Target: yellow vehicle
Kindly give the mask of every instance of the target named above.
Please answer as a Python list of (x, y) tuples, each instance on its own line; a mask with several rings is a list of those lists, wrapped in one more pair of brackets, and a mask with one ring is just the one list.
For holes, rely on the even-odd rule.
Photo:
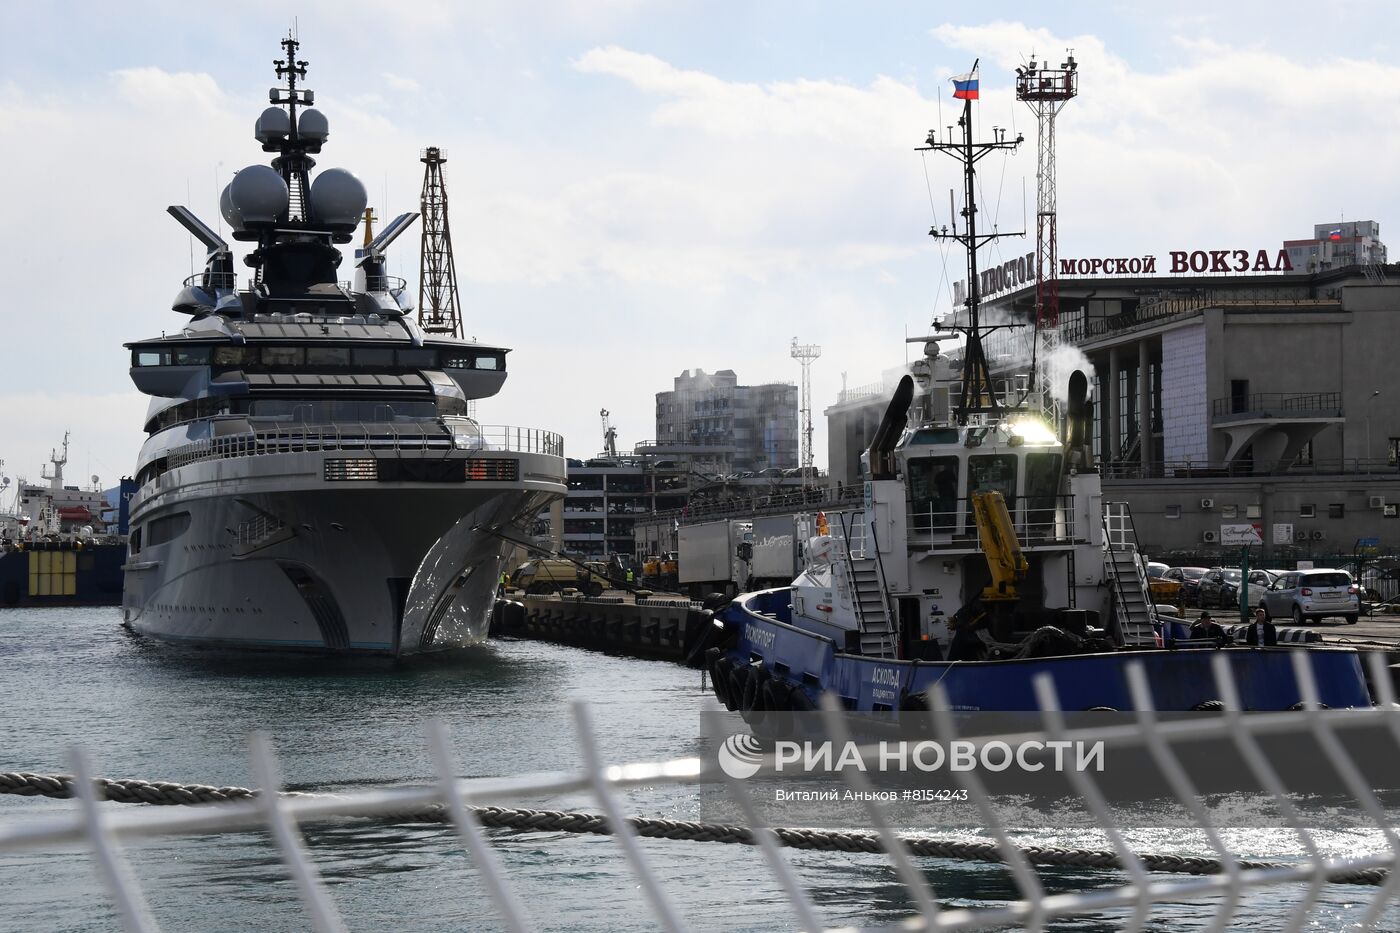
[(541, 594), (557, 592), (570, 588), (580, 590), (591, 596), (599, 596), (609, 585), (607, 579), (590, 569), (586, 569), (568, 560), (550, 559), (528, 561), (517, 569), (511, 580), (514, 586), (530, 594)]

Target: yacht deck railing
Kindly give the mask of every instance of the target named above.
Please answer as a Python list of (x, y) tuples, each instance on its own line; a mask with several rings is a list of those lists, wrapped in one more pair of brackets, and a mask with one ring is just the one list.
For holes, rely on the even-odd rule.
[(255, 424), (253, 433), (209, 438), (171, 449), (166, 455), (166, 467), (171, 469), (206, 460), (238, 458), (271, 454), (351, 450), (393, 452), (465, 449), (475, 451), (529, 453), (563, 456), (562, 435), (538, 429), (495, 425), (479, 425), (467, 419), (444, 419), (430, 422), (306, 424), (281, 427), (269, 427)]

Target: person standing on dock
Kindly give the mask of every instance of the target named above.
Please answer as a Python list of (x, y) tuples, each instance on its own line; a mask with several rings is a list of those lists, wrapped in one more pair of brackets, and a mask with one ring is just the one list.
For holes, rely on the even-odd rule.
[(1257, 608), (1255, 612), (1254, 620), (1249, 626), (1246, 633), (1246, 642), (1250, 645), (1277, 646), (1277, 627), (1267, 619), (1266, 611), (1262, 608)]

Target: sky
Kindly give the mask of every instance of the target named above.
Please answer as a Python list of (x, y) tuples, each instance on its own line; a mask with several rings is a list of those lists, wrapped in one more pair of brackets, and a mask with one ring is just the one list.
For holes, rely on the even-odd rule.
[[(981, 60), (977, 125), (1024, 133), (1028, 144), (980, 163), (982, 222), (1013, 233), (1034, 213), (1036, 159), (1031, 111), (1014, 101), (1012, 69), (1033, 55), (1057, 61), (1071, 48), (1080, 66), (1080, 93), (1057, 121), (1061, 256), (1161, 256), (1174, 249), (1269, 249), (1339, 218), (1378, 220), (1385, 240), (1396, 212), (1400, 116), (1399, 8), (1379, 3), (988, 4), (749, 2), (379, 2), (47, 4), (0, 0), (9, 41), (0, 65), (0, 270), (8, 287), (0, 350), (0, 452), (4, 474), (32, 477), (71, 430), (69, 481), (133, 473), (147, 401), (129, 382), (126, 342), (176, 330), (187, 319), (169, 306), (198, 253), (164, 208), (183, 203), (214, 225), (219, 191), (235, 170), (265, 160), (252, 135), (286, 31), (295, 24), (330, 137), (318, 164), (346, 168), (362, 179), (381, 218), (418, 208), (425, 146), (445, 149), (451, 225), (466, 335), (513, 349), (505, 390), (479, 405), (480, 421), (560, 431), (570, 456), (593, 456), (602, 445), (599, 409), (608, 408), (622, 448), (655, 436), (654, 396), (686, 368), (735, 369), (743, 383), (799, 379), (791, 340), (823, 347), (812, 369), (816, 463), (827, 460), (823, 412), (842, 388), (875, 382), (949, 304), (964, 259), (925, 234), (948, 219), (948, 189), (960, 183), (951, 158), (915, 152), (931, 128), (952, 122), (949, 78)], [(417, 229), (390, 248), (390, 271), (417, 285)], [(985, 252), (984, 264), (1031, 252), (1034, 240), (1011, 236)]]

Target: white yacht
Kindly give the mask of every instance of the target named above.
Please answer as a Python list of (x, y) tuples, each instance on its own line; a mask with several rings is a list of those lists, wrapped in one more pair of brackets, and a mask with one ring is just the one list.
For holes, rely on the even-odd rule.
[(152, 398), (130, 506), (131, 524), (124, 596), (124, 623), (138, 633), (197, 644), (400, 656), (467, 645), (485, 638), (503, 562), (510, 550), (528, 542), (538, 512), (567, 491), (561, 437), (543, 430), (483, 426), (467, 416), (469, 401), (496, 395), (506, 378), (506, 349), (424, 332), (413, 322), (404, 283), (385, 274), (384, 250), (418, 215), (402, 214), (355, 254), (357, 288), (342, 281), (340, 245), (349, 243), (367, 204), (364, 186), (345, 169), (311, 172), (329, 130), (308, 89), (297, 86), (306, 64), (296, 60), (297, 42), (288, 38), (277, 72), (286, 85), (274, 88), (254, 134), (273, 162), (242, 169), (223, 192), (220, 208), (235, 240), (250, 244), (251, 281), (239, 289), (230, 245), (182, 206), (168, 211), (208, 248), (205, 271), (187, 280), (173, 307), (190, 320), (174, 334), (130, 343), (133, 382)]

